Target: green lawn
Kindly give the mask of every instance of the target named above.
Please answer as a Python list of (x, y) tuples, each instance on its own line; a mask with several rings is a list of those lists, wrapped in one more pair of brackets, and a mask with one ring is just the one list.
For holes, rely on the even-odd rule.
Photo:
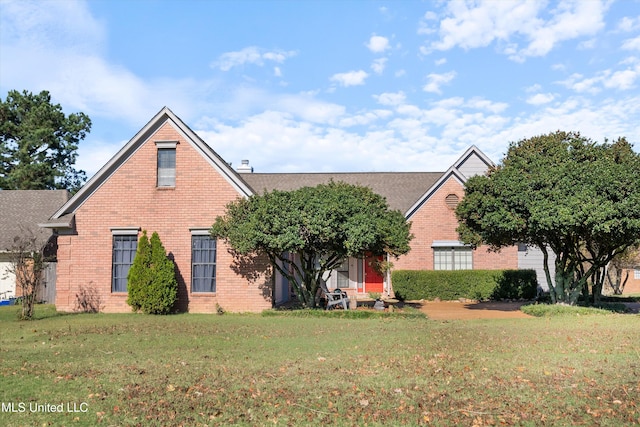
[[(133, 314), (57, 315), (48, 307), (37, 306), (38, 321), (17, 322), (14, 307), (1, 307), (0, 368), (0, 426), (103, 426), (306, 425), (581, 425), (620, 426), (640, 423), (640, 315), (564, 316), (510, 320), (437, 322), (417, 317), (364, 319), (246, 315), (201, 315), (187, 314), (159, 317)], [(61, 404), (64, 413), (44, 412)], [(9, 412), (11, 402), (17, 412)]]

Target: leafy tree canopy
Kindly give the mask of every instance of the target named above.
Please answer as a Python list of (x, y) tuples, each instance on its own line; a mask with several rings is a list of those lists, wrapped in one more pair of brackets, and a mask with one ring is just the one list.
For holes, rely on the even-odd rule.
[(273, 191), (228, 203), (225, 216), (217, 218), (211, 230), (213, 236), (225, 239), (238, 256), (254, 254), (266, 254), (274, 267), (290, 281), (304, 306), (316, 307), (315, 295), (324, 275), (337, 267), (346, 258), (365, 254), (398, 256), (409, 251), (410, 233), (410, 225), (399, 211), (391, 211), (384, 198), (365, 187), (334, 181), (314, 187), (306, 187), (291, 191)]
[(74, 168), (77, 156), (78, 142), (85, 138), (91, 127), (91, 122), (88, 116), (83, 113), (64, 114), (59, 104), (53, 105), (49, 92), (43, 91), (35, 95), (26, 91), (20, 92), (11, 90), (4, 101), (0, 99), (0, 189), (67, 189), (73, 192), (77, 191), (87, 178), (85, 172)]
[[(580, 293), (587, 289), (587, 280), (615, 256), (640, 241), (640, 157), (623, 137), (612, 143), (597, 144), (576, 132), (558, 132), (513, 142), (501, 164), (489, 171), (488, 175), (468, 179), (465, 197), (456, 210), (460, 223), (458, 230), (463, 241), (476, 245), (485, 243), (496, 249), (522, 242), (539, 247), (544, 252), (546, 277), (554, 302), (576, 303)], [(553, 281), (549, 274), (547, 248), (555, 254), (556, 275)]]

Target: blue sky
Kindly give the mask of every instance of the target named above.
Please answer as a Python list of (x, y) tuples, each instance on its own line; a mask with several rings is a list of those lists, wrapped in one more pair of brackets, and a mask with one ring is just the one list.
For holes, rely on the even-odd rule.
[(499, 162), (510, 142), (557, 130), (575, 130), (597, 141), (625, 136), (640, 150), (640, 0), (516, 1), (338, 1), (72, 0), (0, 0), (0, 97), (4, 98), (9, 90), (49, 91), (66, 113), (84, 111), (93, 121), (92, 131), (81, 144), (77, 166), (92, 175), (163, 106), (169, 107), (234, 167), (247, 158), (257, 172), (346, 171), (445, 171), (471, 143)]

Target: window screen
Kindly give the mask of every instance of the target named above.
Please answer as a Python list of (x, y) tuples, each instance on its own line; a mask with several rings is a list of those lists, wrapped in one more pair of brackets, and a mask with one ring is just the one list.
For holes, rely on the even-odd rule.
[(472, 254), (471, 248), (465, 247), (434, 247), (434, 270), (458, 270), (473, 269)]
[(157, 166), (158, 182), (158, 187), (175, 187), (176, 171), (176, 148), (158, 148), (158, 162)]
[(207, 235), (192, 235), (192, 292), (216, 292), (216, 240)]
[(113, 238), (112, 263), (112, 292), (127, 292), (127, 281), (128, 273), (136, 254), (137, 246), (137, 235), (114, 235)]

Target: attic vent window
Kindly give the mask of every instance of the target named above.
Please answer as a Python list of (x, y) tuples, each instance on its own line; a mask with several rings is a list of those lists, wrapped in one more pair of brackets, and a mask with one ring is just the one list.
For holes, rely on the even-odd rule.
[(446, 196), (445, 201), (446, 204), (449, 209), (455, 209), (457, 206), (459, 202), (459, 197), (455, 194), (450, 194)]

